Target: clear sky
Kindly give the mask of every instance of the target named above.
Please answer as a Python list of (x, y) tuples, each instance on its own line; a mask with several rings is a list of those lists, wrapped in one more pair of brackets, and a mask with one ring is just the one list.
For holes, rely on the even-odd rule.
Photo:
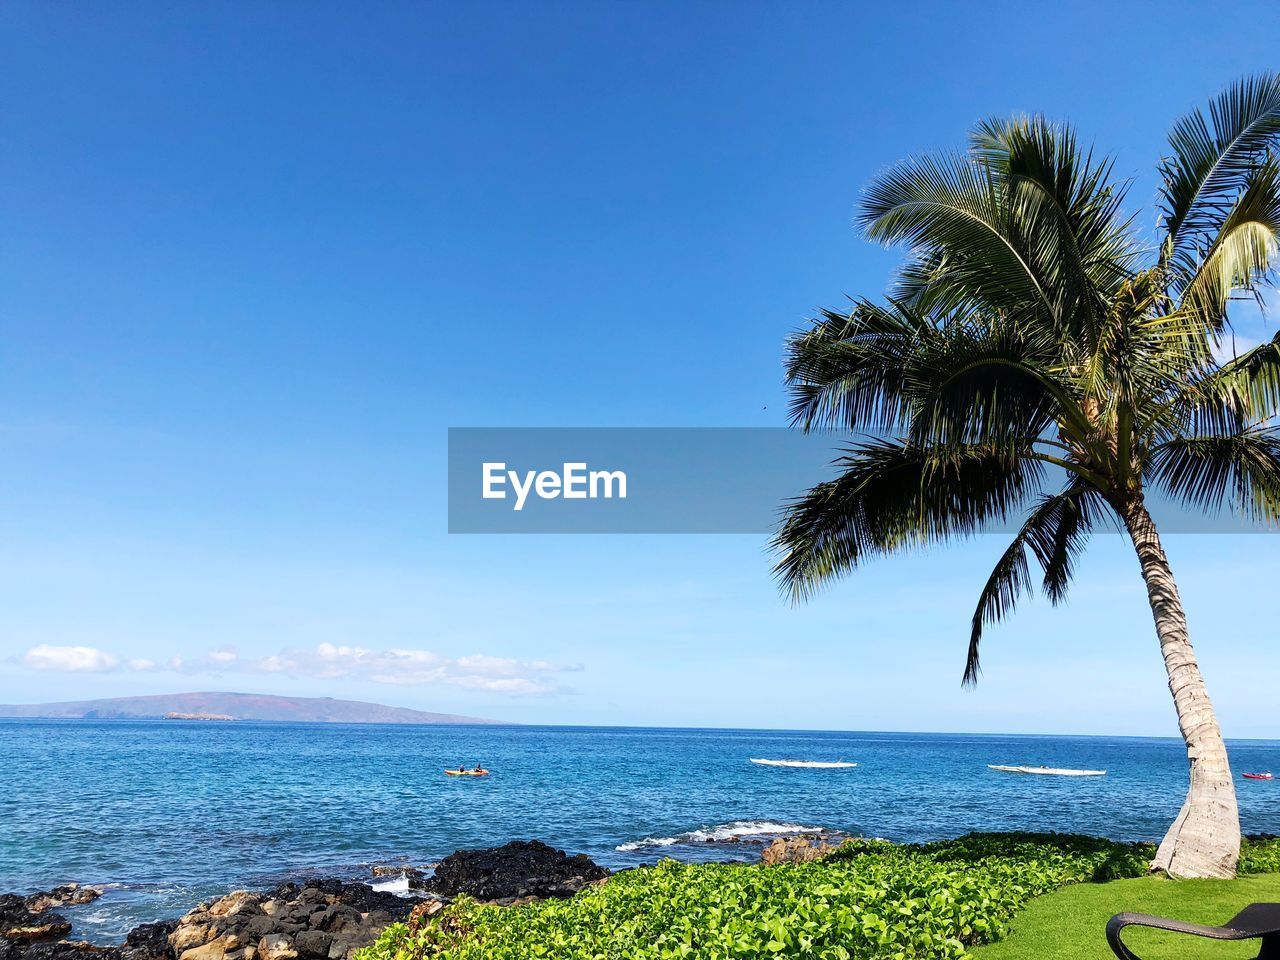
[[(959, 689), (968, 618), (1002, 540), (878, 563), (797, 610), (773, 588), (763, 536), (464, 537), (445, 533), (446, 427), (478, 425), (782, 425), (781, 340), (818, 307), (882, 291), (898, 255), (866, 244), (851, 227), (860, 186), (909, 153), (959, 146), (976, 119), (1026, 110), (1072, 120), (1134, 180), (1130, 206), (1153, 223), (1154, 168), (1172, 119), (1242, 73), (1280, 68), (1277, 4), (1136, 4), (378, 3), (60, 4), (12, 0), (0, 7), (0, 629), (0, 703), (211, 689), (337, 696), (530, 722), (819, 728), (1177, 734), (1137, 563), (1116, 536), (1099, 539), (1065, 609), (1034, 603), (987, 637), (985, 680), (973, 692)], [(1204, 668), (1228, 736), (1275, 737), (1280, 660), (1274, 595), (1280, 538), (1184, 535), (1168, 543)], [(1238, 318), (1244, 339), (1271, 335), (1276, 322), (1248, 311)]]

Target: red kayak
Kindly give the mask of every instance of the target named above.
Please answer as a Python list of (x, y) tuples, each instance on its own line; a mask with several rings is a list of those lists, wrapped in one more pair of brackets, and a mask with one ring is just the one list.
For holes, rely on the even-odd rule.
[(1243, 777), (1248, 779), (1270, 781), (1274, 779), (1273, 773), (1266, 772), (1268, 773), (1244, 773)]

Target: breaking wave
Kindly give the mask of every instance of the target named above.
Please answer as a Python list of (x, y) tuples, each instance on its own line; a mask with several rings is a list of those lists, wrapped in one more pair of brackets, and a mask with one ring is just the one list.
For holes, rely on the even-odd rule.
[(792, 823), (781, 823), (770, 821), (734, 821), (722, 825), (694, 830), (671, 837), (651, 837), (618, 845), (615, 849), (620, 852), (631, 852), (648, 848), (705, 843), (721, 843), (737, 841), (750, 842), (760, 842), (767, 838), (817, 833), (831, 833), (825, 828)]

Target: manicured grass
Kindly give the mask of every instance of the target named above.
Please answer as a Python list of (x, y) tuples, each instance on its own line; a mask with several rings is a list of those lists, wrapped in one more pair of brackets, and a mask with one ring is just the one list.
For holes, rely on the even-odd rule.
[[(1221, 924), (1251, 902), (1280, 902), (1280, 874), (1243, 877), (1234, 881), (1173, 881), (1151, 877), (1072, 886), (1034, 900), (1010, 922), (1011, 933), (1005, 940), (973, 950), (974, 960), (1115, 960), (1103, 936), (1107, 919), (1119, 912), (1147, 913), (1214, 925)], [(1128, 928), (1123, 936), (1127, 945), (1144, 960), (1243, 960), (1257, 956), (1258, 942), (1216, 942), (1156, 931)]]

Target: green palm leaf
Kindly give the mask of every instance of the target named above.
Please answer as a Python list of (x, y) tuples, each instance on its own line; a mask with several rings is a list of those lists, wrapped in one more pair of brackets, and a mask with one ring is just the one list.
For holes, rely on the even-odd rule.
[(1167, 441), (1154, 447), (1148, 471), (1149, 479), (1175, 499), (1199, 511), (1217, 514), (1224, 506), (1249, 519), (1272, 523), (1280, 519), (1280, 430), (1272, 427), (1253, 427), (1228, 436), (1188, 436)]
[(840, 473), (835, 479), (819, 484), (789, 504), (773, 546), (780, 556), (775, 571), (786, 590), (797, 600), (807, 596), (824, 583), (852, 569), (872, 556), (972, 535), (986, 523), (1006, 518), (1014, 508), (1037, 489), (1044, 472), (1040, 462), (1020, 456), (1014, 449), (991, 446), (963, 446), (927, 449), (896, 441), (874, 440), (854, 445), (835, 464)]
[(1167, 234), (1166, 259), (1191, 262), (1197, 259), (1194, 250), (1206, 246), (1206, 236), (1216, 234), (1224, 214), (1243, 190), (1257, 166), (1267, 157), (1280, 133), (1280, 74), (1255, 76), (1234, 83), (1210, 102), (1208, 118), (1197, 108), (1176, 122), (1168, 138), (1173, 153), (1161, 166), (1163, 185), (1161, 192), (1165, 230)]
[(1013, 541), (1001, 556), (981, 593), (973, 616), (963, 681), (967, 686), (976, 683), (980, 672), (980, 645), (984, 627), (1003, 619), (1013, 611), (1019, 598), (1033, 589), (1028, 560), (1029, 552), (1037, 559), (1044, 573), (1044, 590), (1054, 604), (1062, 602), (1065, 598), (1074, 560), (1084, 547), (1097, 514), (1096, 493), (1086, 484), (1076, 481), (1058, 494), (1044, 496), (1030, 513)]

